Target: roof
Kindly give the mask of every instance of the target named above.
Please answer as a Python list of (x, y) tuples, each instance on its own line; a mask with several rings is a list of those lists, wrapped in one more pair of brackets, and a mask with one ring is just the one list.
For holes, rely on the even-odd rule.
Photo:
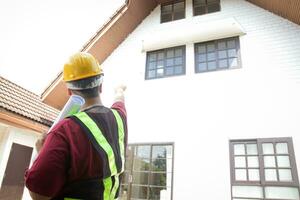
[[(99, 63), (103, 63), (106, 59), (126, 38), (150, 13), (157, 5), (168, 2), (173, 0), (126, 0), (126, 3), (119, 8), (113, 15), (96, 33), (81, 49), (81, 51), (91, 53), (98, 59)], [(300, 0), (247, 0), (247, 1), (287, 19), (295, 23), (300, 25)], [(61, 108), (68, 99), (67, 93), (62, 92), (67, 89), (62, 80), (62, 74), (61, 72), (43, 93), (42, 96), (42, 100), (48, 104), (57, 108)]]
[(49, 106), (42, 102), (41, 98), (37, 95), (23, 88), (0, 76), (0, 109), (2, 108), (8, 111), (16, 114), (39, 123), (47, 126), (51, 126), (59, 112), (58, 110), (50, 106)]

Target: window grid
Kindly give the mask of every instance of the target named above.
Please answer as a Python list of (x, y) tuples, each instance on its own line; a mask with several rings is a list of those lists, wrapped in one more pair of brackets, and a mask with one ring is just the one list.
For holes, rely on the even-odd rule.
[(193, 12), (194, 16), (206, 14), (220, 11), (221, 9), (220, 0), (193, 0)]
[(149, 52), (147, 52), (147, 57), (146, 68), (145, 79), (153, 79), (167, 77), (181, 75), (185, 74), (185, 46), (179, 46), (181, 47), (176, 47), (165, 49)]
[(179, 0), (175, 1), (167, 3), (161, 5), (161, 23), (163, 23), (177, 20), (185, 18), (185, 1), (183, 0)]
[(241, 65), (239, 39), (237, 36), (233, 38), (229, 38), (201, 43), (195, 44), (195, 72), (198, 73), (228, 69), (232, 69), (241, 67)]
[[(126, 161), (128, 168), (125, 168), (125, 175), (127, 178), (122, 179), (121, 188), (121, 199), (136, 199), (136, 195), (143, 199), (156, 199), (159, 197), (157, 195), (161, 189), (165, 189), (167, 188), (171, 189), (171, 198), (172, 200), (173, 166), (173, 152), (174, 154), (173, 144), (166, 143), (168, 144), (162, 143), (164, 144), (137, 144), (129, 145), (128, 148), (131, 151), (126, 153)], [(149, 169), (138, 169), (134, 168), (135, 162), (141, 159), (147, 159), (149, 162)], [(158, 148), (162, 149), (166, 149), (165, 154), (166, 155), (154, 157), (154, 149), (158, 147)], [(146, 154), (139, 154), (140, 147), (148, 147), (149, 152)], [(164, 170), (158, 170), (154, 167), (160, 165), (163, 165)], [(130, 193), (125, 198), (122, 194), (124, 190)], [(168, 160), (171, 165), (171, 170), (166, 167)], [(168, 185), (167, 176), (169, 176), (171, 182)], [(143, 172), (147, 176), (140, 176)], [(132, 180), (128, 179), (132, 175)], [(145, 148), (140, 152), (144, 151), (145, 153)], [(168, 151), (171, 156), (168, 156)], [(155, 164), (156, 161), (159, 164)], [(164, 180), (164, 176), (165, 178), (165, 183)], [(130, 164), (127, 162), (131, 162)], [(138, 193), (135, 192), (138, 191)]]
[[(262, 188), (262, 192), (263, 198), (236, 197), (232, 197), (233, 200), (238, 199), (253, 199), (257, 200), (259, 199), (263, 200), (268, 199), (266, 192), (267, 189), (271, 187), (283, 187), (294, 188), (298, 189), (299, 196), (300, 196), (299, 183), (295, 158), (293, 147), (292, 140), (291, 138), (271, 138), (267, 139), (243, 140), (230, 140), (230, 149), (231, 181), (231, 186), (259, 186)], [(246, 158), (245, 161), (246, 162), (245, 167), (236, 167), (235, 159), (236, 157), (248, 157), (249, 153), (246, 146), (250, 144), (257, 144), (257, 154), (259, 161), (259, 168), (260, 180), (258, 181), (253, 181), (249, 180), (249, 174), (248, 170), (247, 173), (246, 180), (236, 180), (236, 169), (244, 169), (249, 169), (248, 159)], [(291, 180), (280, 180), (280, 170), (291, 170)], [(276, 170), (276, 181), (272, 180), (266, 180), (266, 169)], [(269, 167), (270, 163), (264, 160), (265, 156), (273, 156), (274, 160), (271, 167)], [(277, 158), (283, 156), (289, 159), (281, 160)], [(270, 147), (268, 148), (264, 148), (264, 145)], [(255, 156), (252, 152), (250, 156)], [(235, 150), (239, 148), (239, 151)], [(244, 151), (240, 149), (244, 149)]]

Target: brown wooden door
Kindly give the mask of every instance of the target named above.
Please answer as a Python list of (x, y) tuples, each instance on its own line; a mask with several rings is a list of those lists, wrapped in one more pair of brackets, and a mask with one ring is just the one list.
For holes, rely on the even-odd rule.
[(24, 185), (24, 174), (25, 170), (29, 167), (30, 162), (33, 149), (33, 148), (18, 144), (14, 143), (13, 142), (11, 149), (9, 157), (6, 168), (5, 173), (0, 191), (0, 199), (3, 200), (21, 200), (23, 195)]

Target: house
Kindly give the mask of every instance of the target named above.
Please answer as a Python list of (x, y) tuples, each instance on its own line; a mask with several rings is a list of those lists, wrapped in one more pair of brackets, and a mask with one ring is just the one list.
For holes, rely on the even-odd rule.
[(59, 111), (43, 103), (39, 96), (19, 86), (0, 76), (0, 155), (0, 199), (10, 200), (23, 199), (30, 199), (27, 189), (24, 190), (24, 174), (25, 170), (32, 162), (36, 154), (35, 147), (35, 142), (42, 133), (48, 130), (59, 112)]
[[(113, 96), (112, 88), (119, 82), (125, 82), (128, 87), (126, 101), (128, 111), (129, 135), (129, 147), (127, 153), (125, 178), (122, 184), (121, 199), (197, 200), (195, 199), (221, 200), (264, 199), (299, 200), (300, 142), (300, 92), (300, 2), (296, 0), (283, 1), (277, 0), (175, 0), (128, 0), (112, 17), (88, 42), (81, 50), (95, 55), (102, 64), (105, 74), (103, 94), (104, 101), (108, 106)], [(57, 108), (62, 108), (67, 99), (67, 93), (60, 74), (50, 85), (42, 96), (43, 101)]]

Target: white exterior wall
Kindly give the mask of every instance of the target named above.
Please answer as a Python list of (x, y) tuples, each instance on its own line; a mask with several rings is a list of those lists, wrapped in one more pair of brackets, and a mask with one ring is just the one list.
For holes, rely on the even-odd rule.
[[(300, 26), (288, 21), (243, 0), (221, 0), (221, 12), (192, 17), (192, 0), (186, 0), (186, 19), (160, 24), (160, 5), (155, 9), (138, 27), (113, 53), (103, 64), (105, 73), (104, 88), (104, 103), (112, 102), (112, 87), (119, 83), (123, 82), (127, 84), (126, 102), (128, 112), (129, 134), (129, 143), (162, 142), (175, 142), (173, 200), (190, 199), (229, 200), (231, 197), (229, 155), (229, 140), (243, 138), (293, 137), (293, 141), (298, 169), (300, 174), (300, 92)], [(159, 27), (163, 27), (195, 21), (208, 22), (233, 17), (240, 23), (246, 34), (240, 37), (240, 44), (242, 68), (197, 74), (194, 71), (194, 52), (193, 43), (186, 44), (186, 75), (145, 81), (146, 52), (142, 52), (142, 41), (148, 33), (155, 29), (159, 31)]]
[[(0, 187), (1, 187), (4, 175), (9, 157), (11, 149), (13, 143), (18, 143), (16, 144), (24, 145), (30, 147), (35, 148), (35, 143), (39, 136), (39, 133), (32, 131), (18, 128), (3, 124), (0, 123), (0, 134), (2, 135), (0, 139)], [(22, 200), (30, 200), (31, 198), (28, 191), (26, 187), (24, 187), (24, 191)], [(37, 153), (34, 148), (32, 153), (31, 162), (30, 160), (30, 165), (32, 164)]]

